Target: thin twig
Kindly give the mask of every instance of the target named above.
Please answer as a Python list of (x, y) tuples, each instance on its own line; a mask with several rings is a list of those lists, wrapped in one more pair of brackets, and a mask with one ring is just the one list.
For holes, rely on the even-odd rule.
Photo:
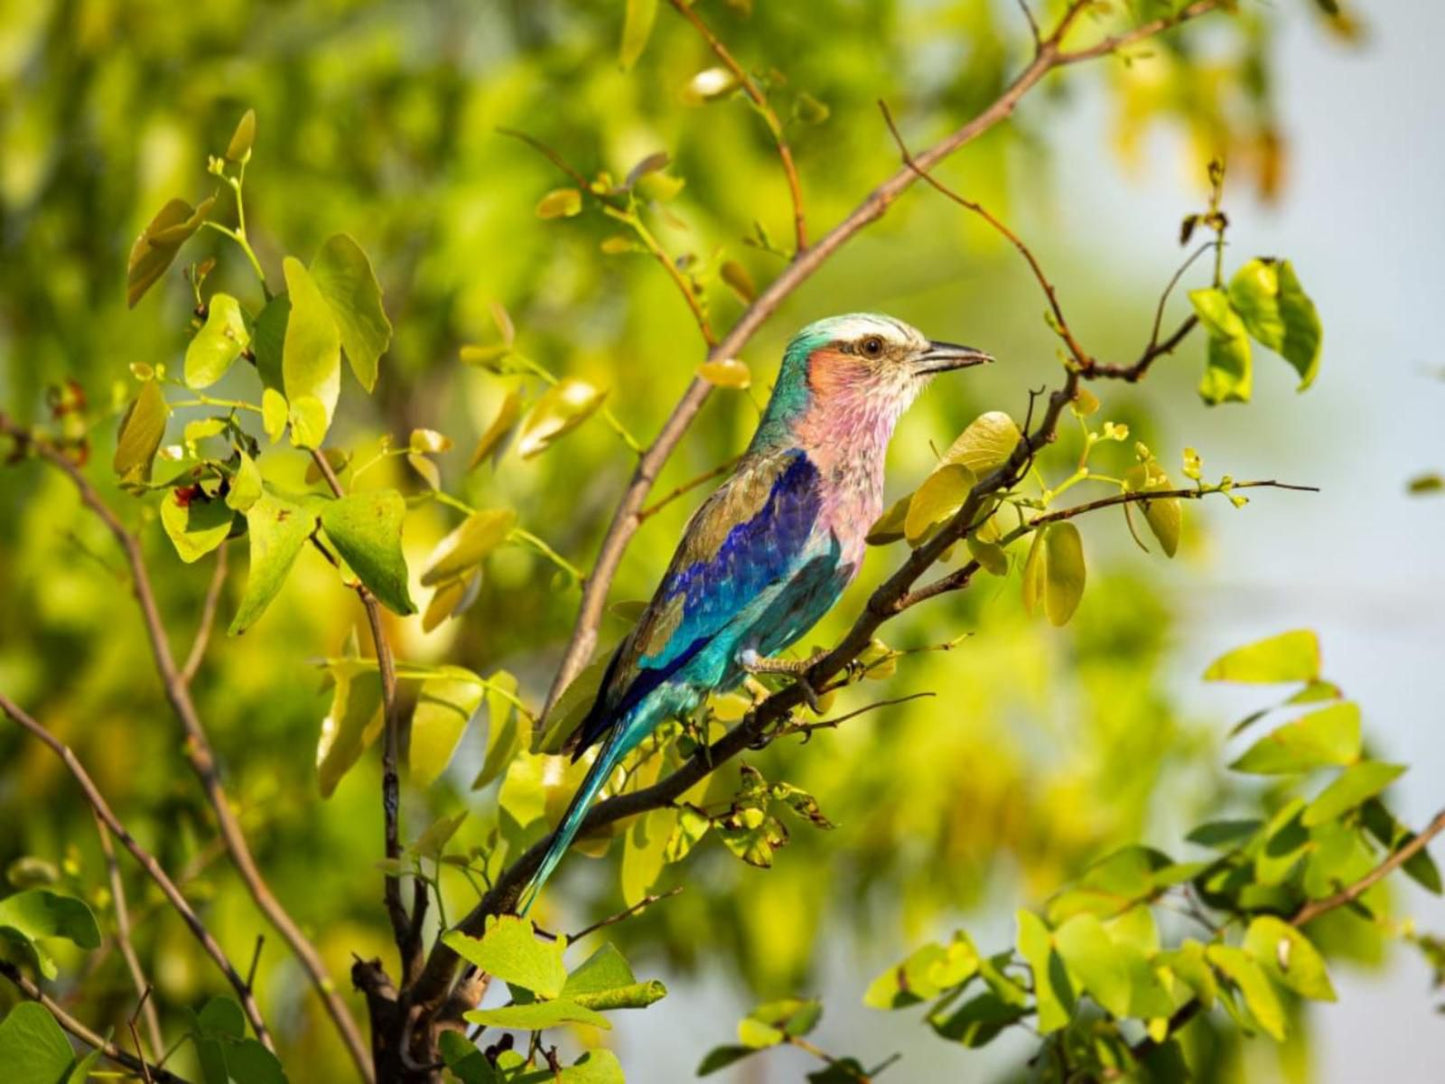
[[(158, 1054), (165, 1048), (154, 1001), (147, 997), (152, 987), (145, 976), (132, 941), (132, 929), (125, 891), (109, 828), (96, 810), (92, 808), (103, 855), (106, 865), (116, 919), (117, 931), (115, 941), (129, 972), (143, 1008), (151, 1049)], [(145, 1058), (145, 1052), (138, 1050), (140, 1057)]]
[(1365, 876), (1332, 896), (1305, 904), (1290, 920), (1292, 925), (1299, 928), (1329, 911), (1353, 902), (1380, 880), (1407, 862), (1426, 847), (1428, 843), (1445, 830), (1445, 810), (1441, 810), (1426, 827), (1407, 843), (1395, 851)]
[(614, 925), (631, 918), (649, 908), (654, 904), (677, 895), (683, 891), (683, 886), (679, 885), (661, 894), (649, 894), (631, 906), (608, 917), (595, 922), (567, 936), (569, 945), (600, 929)]
[[(142, 992), (136, 1008), (128, 1019), (127, 1026), (136, 1050), (137, 1058), (140, 1062), (142, 1077), (146, 1084), (154, 1084), (154, 1080), (150, 1071), (150, 1067), (146, 1060), (146, 1055), (137, 1025), (137, 1018), (148, 1005), (152, 987), (146, 986)], [(153, 1044), (156, 1051), (163, 1050), (159, 1043)]]
[(796, 724), (785, 728), (780, 732), (779, 737), (797, 734), (810, 735), (819, 729), (836, 729), (843, 723), (864, 714), (880, 709), (897, 705), (924, 698), (931, 698), (936, 695), (930, 691), (924, 691), (896, 698), (874, 702), (839, 716), (814, 722)]
[(265, 941), (265, 933), (258, 933), (253, 951), (252, 959), (248, 968), (245, 982), (248, 989), (254, 990), (256, 975)]
[(124, 552), (154, 661), (168, 700), (187, 735), (183, 753), (201, 783), (231, 861), (255, 903), (301, 963), (364, 1081), (374, 1081), (370, 1058), (359, 1030), (317, 951), (273, 893), (256, 864), (219, 774), (216, 758), (189, 691), (178, 670), (160, 614), (139, 538), (126, 528), (73, 461), (53, 444), (21, 427), (0, 412), (0, 432), (23, 442), (69, 478), (83, 502), (105, 525)]
[(719, 477), (731, 470), (739, 462), (739, 457), (735, 457), (681, 484), (638, 513), (639, 520), (644, 520), (656, 514), (664, 507), (696, 488), (715, 478)]
[(188, 1084), (187, 1080), (157, 1065), (147, 1065), (115, 1044), (107, 1040), (69, 1014), (10, 962), (0, 960), (0, 973), (15, 986), (23, 996), (38, 1003), (48, 1010), (64, 1030), (87, 1045), (98, 1050), (112, 1062), (134, 1073), (148, 1072), (156, 1084)]
[(698, 14), (694, 5), (684, 0), (669, 0), (674, 9), (692, 24), (712, 51), (736, 79), (766, 124), (773, 138), (788, 185), (793, 209), (795, 248), (794, 259), (809, 247), (801, 186), (791, 151), (784, 135), (782, 124), (767, 97), (751, 76), (737, 61), (721, 40), (715, 35)]
[(254, 998), (246, 984), (209, 931), (155, 858), (139, 844), (116, 816), (73, 751), (4, 694), (0, 692), (0, 710), (55, 753), (79, 784), (86, 799), (97, 817), (121, 842), (158, 886), (199, 943), (237, 993), (242, 1007), (258, 1038), (269, 1049), (274, 1050), (274, 1044)]
[(192, 683), (205, 655), (213, 629), (219, 601), (226, 579), (229, 547), (224, 541), (216, 552), (216, 561), (212, 576), (204, 599), (200, 621), (194, 642), (180, 673), (180, 679), (188, 685)]

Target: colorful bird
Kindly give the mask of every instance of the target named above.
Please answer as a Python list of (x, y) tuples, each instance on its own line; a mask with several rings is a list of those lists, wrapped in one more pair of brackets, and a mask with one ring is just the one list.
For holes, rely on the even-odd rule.
[(734, 688), (750, 673), (802, 673), (808, 663), (772, 657), (795, 642), (833, 606), (862, 563), (867, 532), (882, 510), (885, 451), (899, 417), (935, 374), (991, 361), (989, 355), (968, 347), (930, 340), (902, 321), (878, 314), (853, 314), (824, 319), (807, 326), (788, 344), (773, 394), (750, 445), (727, 480), (696, 510), (653, 600), (611, 658), (592, 707), (573, 735), (574, 760), (599, 741), (603, 746), (579, 788), (529, 886), (520, 912), (525, 914), (576, 835), (591, 804), (622, 759), (664, 720), (688, 716), (709, 694)]

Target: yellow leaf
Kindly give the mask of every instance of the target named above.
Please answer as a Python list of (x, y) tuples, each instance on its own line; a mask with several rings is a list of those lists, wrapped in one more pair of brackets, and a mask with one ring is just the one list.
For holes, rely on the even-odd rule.
[(550, 219), (576, 216), (582, 209), (582, 194), (577, 188), (562, 188), (552, 190), (542, 197), (536, 206), (535, 213), (540, 219)]
[(745, 364), (735, 358), (702, 363), (698, 369), (698, 376), (714, 386), (737, 389), (746, 389), (751, 384), (751, 372)]
[(1044, 542), (1047, 552), (1045, 576), (1045, 612), (1051, 624), (1061, 628), (1071, 618), (1083, 594), (1086, 576), (1085, 564), (1081, 537), (1076, 527), (1071, 523), (1064, 522), (1051, 525), (1046, 532)]
[(974, 473), (966, 466), (956, 463), (947, 463), (930, 475), (913, 495), (905, 518), (904, 531), (910, 545), (917, 546), (933, 526), (953, 516), (964, 504), (976, 481)]

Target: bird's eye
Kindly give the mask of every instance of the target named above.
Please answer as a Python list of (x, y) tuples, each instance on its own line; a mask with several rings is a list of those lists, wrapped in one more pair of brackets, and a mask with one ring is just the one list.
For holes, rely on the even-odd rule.
[(884, 344), (881, 338), (875, 336), (871, 336), (861, 341), (861, 352), (866, 356), (872, 358), (878, 358), (883, 352)]

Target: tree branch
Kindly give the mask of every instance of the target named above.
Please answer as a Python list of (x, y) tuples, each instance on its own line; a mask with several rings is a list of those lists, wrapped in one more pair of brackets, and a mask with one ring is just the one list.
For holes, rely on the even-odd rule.
[[(731, 329), (708, 353), (709, 361), (734, 358), (776, 309), (856, 234), (883, 216), (891, 204), (918, 180), (918, 169), (925, 171), (1010, 116), (1024, 95), (1054, 69), (1086, 59), (1083, 54), (1064, 54), (1061, 49), (1062, 38), (1088, 3), (1074, 0), (1053, 32), (1040, 42), (1032, 60), (994, 102), (961, 127), (914, 158), (914, 166), (905, 166), (879, 185), (841, 221), (789, 264), (751, 303)], [(565, 689), (585, 666), (596, 648), (598, 630), (606, 608), (607, 595), (627, 547), (642, 521), (640, 513), (661, 470), (709, 396), (713, 385), (695, 376), (651, 444), (642, 454), (605, 534), (593, 570), (584, 585), (581, 605), (567, 646), (550, 689), (542, 714), (544, 719)], [(1116, 39), (1113, 48), (1127, 45), (1219, 8), (1221, 0), (1200, 0), (1171, 18), (1154, 21)]]
[(205, 596), (200, 620), (194, 642), (180, 673), (180, 677), (187, 685), (191, 684), (204, 658), (213, 629), (219, 601), (227, 576), (229, 546), (223, 541), (216, 551), (216, 561), (212, 577)]
[(0, 431), (31, 448), (70, 479), (85, 506), (104, 523), (123, 550), (157, 670), (168, 699), (186, 734), (184, 752), (205, 793), (230, 858), (256, 905), (300, 961), (364, 1080), (374, 1080), (366, 1045), (357, 1026), (318, 953), (283, 906), (277, 900), (259, 870), (220, 779), (213, 751), (187, 686), (176, 665), (157, 605), (139, 539), (129, 531), (94, 489), (79, 467), (49, 442), (20, 427), (0, 413)]
[[(96, 809), (92, 808), (99, 838), (108, 873), (117, 926), (116, 943), (130, 975), (140, 1001), (139, 1007), (145, 1018), (151, 1050), (157, 1054), (165, 1049), (154, 1000), (148, 996), (152, 987), (146, 978), (133, 945), (129, 912), (125, 891), (109, 828)], [(245, 985), (251, 986), (249, 978)]]
[(68, 1013), (11, 963), (0, 960), (0, 973), (14, 985), (23, 996), (40, 1004), (49, 1011), (63, 1029), (87, 1045), (100, 1051), (109, 1060), (136, 1074), (147, 1074), (157, 1084), (189, 1084), (185, 1079), (157, 1065), (143, 1062), (87, 1027)]
[(94, 813), (104, 827), (114, 834), (155, 882), (171, 905), (180, 915), (190, 931), (236, 991), (242, 1007), (258, 1038), (269, 1049), (274, 1050), (274, 1045), (251, 991), (205, 926), (156, 859), (137, 842), (116, 816), (73, 751), (6, 696), (0, 692), (0, 710), (33, 736), (39, 739), (57, 755), (79, 784)]

